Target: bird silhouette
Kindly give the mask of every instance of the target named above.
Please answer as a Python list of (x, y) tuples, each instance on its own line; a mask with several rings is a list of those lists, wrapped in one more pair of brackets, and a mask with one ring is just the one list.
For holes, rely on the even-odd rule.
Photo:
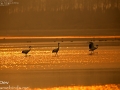
[(30, 45), (28, 50), (23, 50), (22, 53), (25, 54), (26, 57), (27, 55), (31, 49), (31, 47)]
[(93, 42), (89, 42), (89, 52), (90, 50), (92, 55), (94, 53), (94, 49), (95, 51), (98, 47), (98, 45), (96, 45), (95, 47)]
[(56, 53), (56, 56), (59, 50), (59, 44), (61, 43), (58, 43), (58, 48), (56, 48), (52, 50), (52, 53)]

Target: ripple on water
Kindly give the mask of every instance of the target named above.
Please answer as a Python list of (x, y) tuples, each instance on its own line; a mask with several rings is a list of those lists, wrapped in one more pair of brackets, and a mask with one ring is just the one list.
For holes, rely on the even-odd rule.
[[(16, 69), (17, 68), (21, 68), (23, 69), (24, 67), (28, 69), (31, 69), (32, 66), (32, 69), (48, 69), (52, 68), (53, 69), (58, 68), (62, 69), (61, 68), (67, 69), (72, 68), (83, 68), (87, 66), (87, 68), (92, 67), (93, 64), (95, 66), (93, 67), (98, 67), (100, 68), (105, 66), (106, 67), (110, 67), (114, 68), (114, 66), (118, 68), (119, 67), (118, 64), (120, 64), (120, 59), (119, 61), (120, 55), (120, 53), (118, 48), (120, 48), (120, 47), (116, 48), (111, 48), (111, 47), (106, 49), (104, 48), (99, 48), (98, 51), (97, 49), (93, 55), (89, 55), (90, 52), (89, 52), (87, 47), (82, 48), (80, 47), (68, 47), (60, 48), (60, 52), (59, 50), (58, 55), (55, 56), (55, 53), (51, 53), (53, 47), (46, 47), (42, 48), (38, 48), (40, 49), (33, 48), (30, 52), (26, 58), (25, 55), (21, 53), (21, 50), (24, 50), (20, 48), (20, 50), (15, 48), (9, 48), (2, 51), (4, 52), (0, 52), (0, 59), (1, 69), (8, 68)], [(99, 53), (96, 53), (97, 52)]]

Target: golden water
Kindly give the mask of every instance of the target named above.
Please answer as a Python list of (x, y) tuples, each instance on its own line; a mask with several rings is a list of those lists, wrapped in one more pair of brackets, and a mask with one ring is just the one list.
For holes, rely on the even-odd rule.
[(27, 90), (120, 90), (120, 85), (110, 84), (106, 85), (100, 85), (86, 86), (68, 86), (60, 87), (46, 88), (36, 88), (32, 89), (28, 88)]
[[(120, 77), (119, 79), (120, 71), (120, 46), (101, 46), (97, 49), (93, 55), (90, 55), (90, 53), (88, 49), (87, 42), (82, 42), (86, 44), (78, 45), (82, 43), (76, 42), (61, 42), (60, 51), (59, 49), (58, 55), (55, 56), (55, 53), (52, 53), (52, 50), (57, 47), (57, 42), (49, 42), (45, 43), (20, 43), (2, 43), (0, 47), (0, 82), (1, 80), (6, 81), (10, 81), (9, 85), (13, 86), (17, 86), (18, 85), (22, 87), (25, 86), (28, 88), (25, 90), (119, 90), (120, 88)], [(32, 47), (31, 51), (29, 52), (27, 57), (25, 57), (25, 55), (21, 53), (23, 49), (27, 49), (30, 44)], [(1, 88), (4, 86), (0, 86)], [(8, 85), (5, 86), (8, 87)]]

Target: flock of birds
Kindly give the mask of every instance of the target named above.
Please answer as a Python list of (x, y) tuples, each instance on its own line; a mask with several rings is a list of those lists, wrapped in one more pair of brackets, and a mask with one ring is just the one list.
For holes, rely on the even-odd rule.
[[(92, 55), (94, 53), (94, 49), (95, 51), (98, 47), (98, 45), (95, 46), (93, 42), (89, 42), (89, 51), (91, 51), (90, 55)], [(31, 50), (31, 46), (30, 45), (28, 50), (23, 50), (22, 53), (25, 54), (26, 57), (27, 55), (30, 51)], [(56, 56), (59, 50), (59, 47), (60, 43), (58, 43), (58, 47), (52, 50), (52, 53), (56, 53)]]
[[(26, 57), (27, 55), (30, 51), (31, 50), (31, 46), (30, 45), (28, 50), (23, 50), (22, 53), (25, 54)], [(58, 47), (52, 50), (52, 53), (56, 53), (56, 56), (59, 50), (59, 44), (61, 43), (58, 43)]]

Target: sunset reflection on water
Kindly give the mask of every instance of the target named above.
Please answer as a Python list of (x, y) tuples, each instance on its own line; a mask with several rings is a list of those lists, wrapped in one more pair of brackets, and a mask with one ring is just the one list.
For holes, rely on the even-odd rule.
[[(88, 42), (86, 41), (77, 41), (71, 42), (65, 41), (67, 42), (61, 42), (60, 47), (60, 49), (57, 56), (55, 56), (55, 53), (52, 53), (52, 50), (57, 47), (57, 42), (43, 42), (23, 43), (1, 43), (0, 48), (0, 80), (2, 80), (9, 81), (11, 86), (16, 86), (16, 85), (29, 87), (29, 88), (25, 90), (120, 90), (120, 80), (119, 75), (120, 77), (120, 46), (117, 44), (120, 44), (119, 41), (115, 42), (117, 46), (110, 46), (112, 42), (106, 42), (106, 46), (102, 45), (103, 43), (99, 41), (94, 42), (100, 44), (101, 44), (98, 49), (97, 49), (93, 55), (90, 55), (90, 53), (88, 49)], [(32, 46), (31, 50), (26, 58), (24, 54), (22, 54), (22, 50), (24, 50), (28, 49), (28, 46)]]
[(100, 85), (86, 86), (66, 86), (60, 87), (46, 88), (41, 88), (27, 89), (30, 90), (120, 90), (120, 84), (117, 85), (113, 84), (107, 84), (105, 85)]
[[(79, 42), (62, 42), (60, 45), (60, 50), (57, 57), (53, 52), (52, 54), (52, 48), (53, 50), (56, 46), (56, 43), (54, 42), (48, 43), (28, 43), (28, 45), (24, 45), (27, 43), (18, 44), (15, 43), (1, 44), (0, 49), (1, 50), (0, 55), (0, 62), (1, 66), (0, 69), (18, 69), (16, 70), (27, 69), (29, 70), (34, 69), (40, 69), (38, 70), (45, 69), (73, 69), (88, 68), (97, 68), (95, 67), (102, 68), (108, 68), (106, 67), (113, 68), (119, 68), (119, 65), (116, 65), (120, 63), (119, 57), (120, 58), (119, 46), (112, 46), (112, 49), (111, 46), (100, 46), (96, 52), (99, 52), (93, 55), (89, 55), (90, 52), (88, 50), (87, 42), (81, 42), (84, 44), (82, 44)], [(27, 57), (23, 56), (25, 55), (21, 53), (23, 51), (21, 50), (28, 49), (26, 48), (30, 45), (32, 45), (32, 48)], [(81, 45), (83, 46), (78, 46)], [(42, 45), (44, 46), (41, 46)]]
[[(38, 49), (32, 48), (31, 52), (30, 52), (26, 58), (24, 55), (25, 54), (22, 54), (20, 50), (22, 50), (23, 49), (14, 48), (10, 48), (2, 49), (0, 50), (4, 52), (0, 52), (0, 58), (1, 70), (6, 68), (13, 69), (21, 70), (22, 69), (29, 69), (27, 70), (36, 69), (78, 69), (87, 67), (88, 68), (92, 68), (96, 67), (100, 68), (105, 67), (103, 68), (110, 67), (115, 67), (119, 68), (119, 65), (116, 65), (120, 63), (119, 59), (120, 57), (118, 56), (120, 53), (118, 49), (120, 47), (113, 47), (112, 50), (105, 48), (107, 49), (102, 48), (99, 50), (98, 51), (98, 55), (96, 52), (95, 55), (89, 55), (89, 52), (86, 47), (81, 47), (83, 48), (77, 47), (70, 47), (66, 48), (62, 47), (59, 49), (61, 49), (58, 54), (58, 56), (54, 56), (56, 55), (51, 53), (52, 47), (47, 47), (49, 48), (44, 47), (46, 48), (42, 48)], [(109, 56), (110, 54), (110, 58)]]

